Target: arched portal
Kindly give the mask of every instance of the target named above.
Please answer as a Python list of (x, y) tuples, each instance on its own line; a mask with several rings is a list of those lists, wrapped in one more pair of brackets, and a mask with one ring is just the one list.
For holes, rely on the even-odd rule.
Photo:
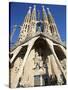
[[(54, 76), (54, 78), (52, 76), (50, 76), (50, 73), (49, 70), (52, 70), (50, 60), (49, 58), (50, 58), (50, 56), (52, 55), (52, 53), (50, 49), (49, 46), (47, 43), (44, 39), (40, 38), (36, 40), (36, 41), (33, 47), (35, 49), (35, 58), (34, 58), (34, 63), (35, 63), (34, 71), (35, 70), (35, 75), (34, 75), (34, 86), (47, 86), (47, 85), (54, 85), (57, 84), (57, 79), (56, 79), (56, 76)], [(36, 72), (36, 71), (38, 71)], [(52, 75), (52, 74), (51, 75)]]

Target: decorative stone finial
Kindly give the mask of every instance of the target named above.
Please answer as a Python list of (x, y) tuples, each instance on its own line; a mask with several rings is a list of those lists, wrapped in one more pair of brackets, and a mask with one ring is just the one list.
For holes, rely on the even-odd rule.
[(41, 7), (44, 9), (44, 6)]
[(36, 5), (34, 5), (34, 8), (36, 8)]
[(29, 9), (33, 8), (31, 7), (30, 5)]
[(32, 7), (30, 5), (28, 13), (30, 14), (31, 13), (31, 9)]
[(49, 8), (47, 8), (48, 13), (51, 14)]
[(49, 11), (49, 8), (46, 9)]

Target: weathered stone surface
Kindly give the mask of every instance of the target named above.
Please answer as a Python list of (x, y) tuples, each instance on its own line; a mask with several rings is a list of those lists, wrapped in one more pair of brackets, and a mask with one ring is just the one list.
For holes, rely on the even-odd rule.
[[(65, 47), (61, 44), (61, 40), (56, 26), (55, 21), (54, 21), (50, 11), (48, 10), (48, 15), (50, 16), (47, 16), (45, 11), (44, 6), (42, 10), (43, 12), (43, 19), (38, 21), (36, 17), (36, 9), (35, 5), (31, 14), (31, 8), (29, 8), (29, 10), (26, 16), (23, 24), (21, 28), (20, 36), (19, 37), (19, 41), (17, 41), (16, 46), (13, 50), (10, 51), (10, 65), (13, 67), (10, 67), (10, 87), (14, 88), (19, 87), (29, 87), (38, 86), (55, 85), (61, 85), (66, 84), (66, 51)], [(43, 27), (44, 25), (44, 29)]]

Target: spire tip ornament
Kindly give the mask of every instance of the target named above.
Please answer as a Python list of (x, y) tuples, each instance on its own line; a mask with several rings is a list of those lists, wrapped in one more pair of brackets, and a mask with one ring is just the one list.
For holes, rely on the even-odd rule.
[(33, 8), (31, 7), (30, 5), (29, 9)]
[(34, 5), (34, 8), (36, 8), (36, 5)]
[(42, 7), (44, 10), (44, 5)]
[(49, 8), (46, 9), (49, 10)]

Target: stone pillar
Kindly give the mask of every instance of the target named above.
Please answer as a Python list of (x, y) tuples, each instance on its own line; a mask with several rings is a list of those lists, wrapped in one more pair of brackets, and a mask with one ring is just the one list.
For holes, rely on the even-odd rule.
[(61, 72), (62, 72), (63, 76), (64, 74), (64, 76), (66, 80), (66, 76), (64, 71), (56, 55), (53, 47), (53, 42), (48, 39), (46, 39), (47, 42), (51, 51), (54, 56), (56, 64), (57, 64), (60, 71)]
[(52, 74), (52, 70), (51, 63), (51, 59), (50, 58), (52, 57), (48, 56), (48, 70), (49, 78)]
[(40, 75), (40, 86), (44, 85), (43, 84), (42, 75)]
[(61, 72), (59, 68), (53, 55), (51, 55), (51, 61), (53, 69), (54, 72), (57, 78), (57, 84), (61, 85), (63, 82), (62, 78), (61, 77), (62, 72)]

